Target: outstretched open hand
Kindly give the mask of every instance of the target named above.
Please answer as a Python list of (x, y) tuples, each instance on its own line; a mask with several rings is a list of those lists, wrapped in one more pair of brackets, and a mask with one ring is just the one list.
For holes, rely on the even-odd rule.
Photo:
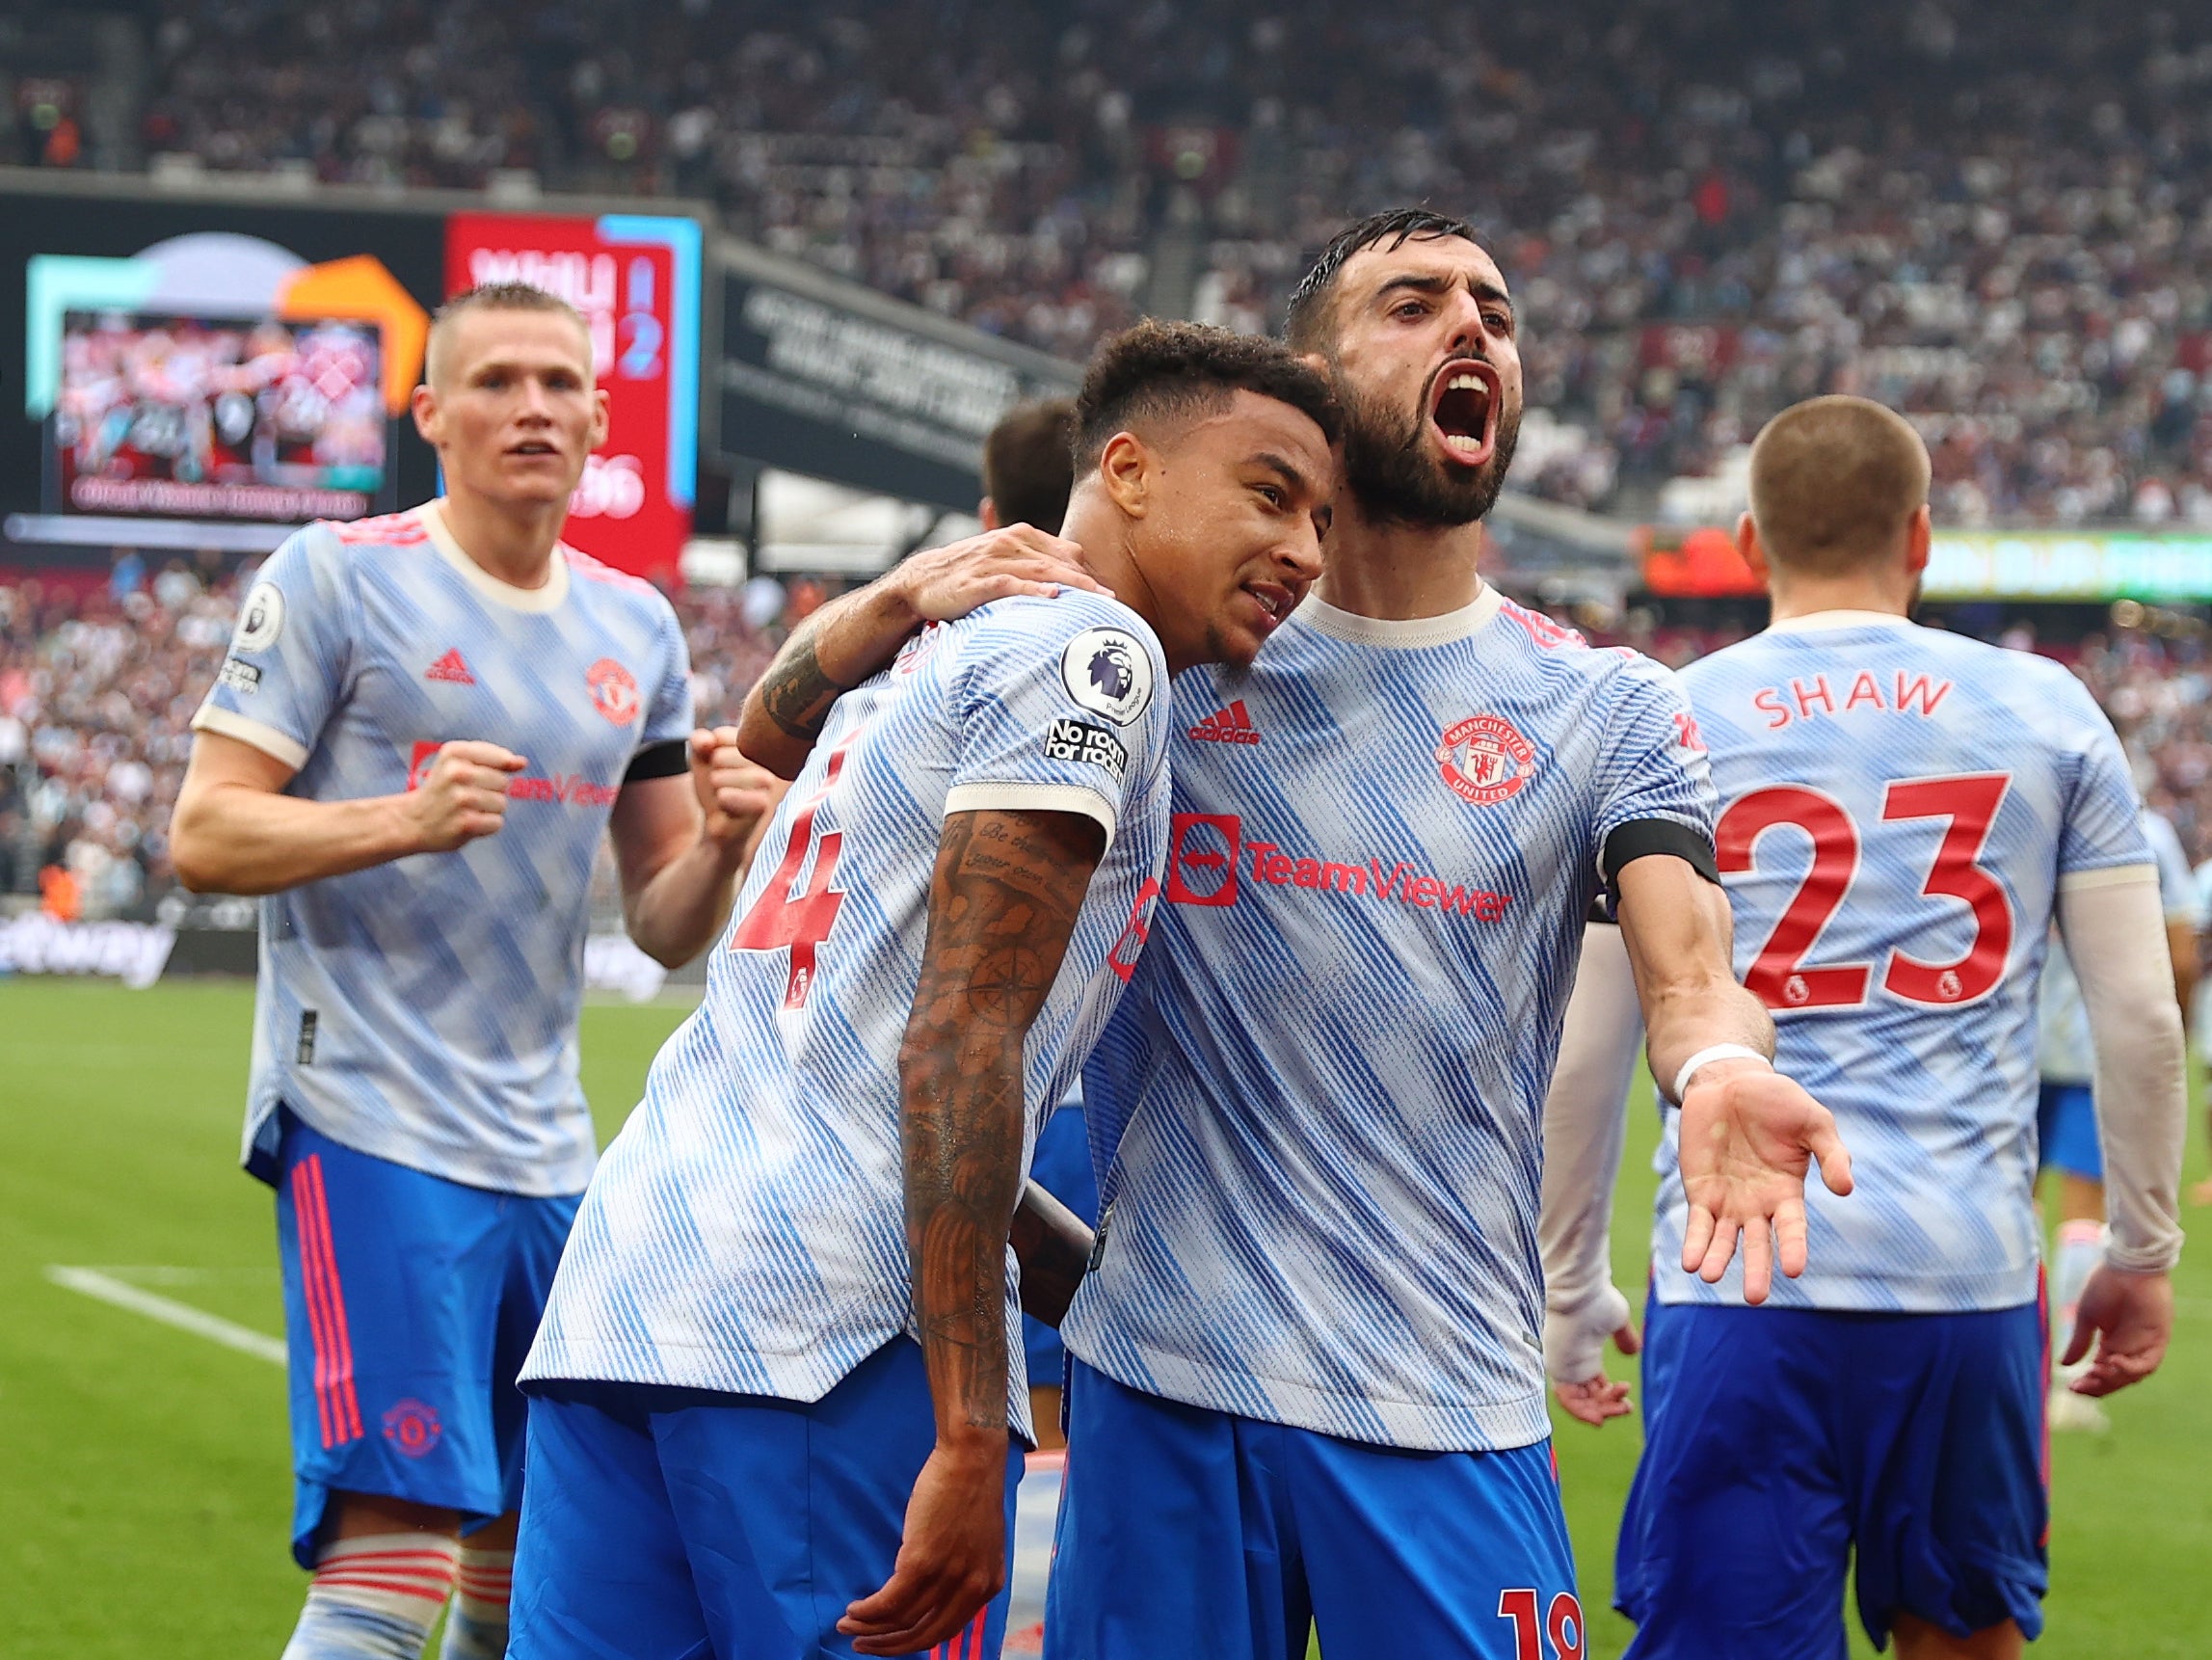
[(1851, 1160), (1828, 1111), (1792, 1081), (1755, 1061), (1735, 1059), (1711, 1062), (1697, 1071), (1682, 1103), (1679, 1130), (1680, 1167), (1689, 1208), (1682, 1267), (1713, 1284), (1722, 1278), (1742, 1238), (1745, 1299), (1753, 1305), (1766, 1300), (1777, 1258), (1783, 1274), (1795, 1278), (1804, 1271), (1808, 1246), (1803, 1193), (1808, 1165), (1816, 1159), (1827, 1190), (1841, 1196), (1852, 1191)]

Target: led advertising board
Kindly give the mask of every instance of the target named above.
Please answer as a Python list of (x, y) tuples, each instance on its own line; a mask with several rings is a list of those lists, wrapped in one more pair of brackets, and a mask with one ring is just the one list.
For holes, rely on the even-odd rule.
[(701, 227), (689, 218), (634, 215), (559, 216), (464, 212), (452, 215), (446, 228), (446, 293), (494, 282), (520, 281), (546, 289), (574, 306), (590, 326), (596, 377), (609, 399), (609, 439), (590, 460), (572, 503), (565, 540), (596, 558), (627, 572), (674, 582), (692, 522), (697, 469), (702, 268)]

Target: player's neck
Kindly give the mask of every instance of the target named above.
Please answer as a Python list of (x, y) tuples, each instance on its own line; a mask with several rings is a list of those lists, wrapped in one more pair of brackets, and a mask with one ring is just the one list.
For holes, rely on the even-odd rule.
[(447, 529), (465, 554), (491, 576), (515, 588), (533, 589), (544, 587), (552, 577), (551, 558), (566, 518), (566, 502), (522, 506), (495, 502), (457, 490), (440, 498), (440, 510)]
[(1771, 624), (1829, 612), (1855, 611), (1909, 617), (1915, 596), (1909, 581), (1902, 585), (1863, 576), (1823, 578), (1799, 576), (1771, 587)]
[(1352, 614), (1384, 621), (1413, 620), (1448, 614), (1473, 603), (1482, 589), (1478, 568), (1482, 533), (1479, 523), (1441, 527), (1372, 521), (1360, 514), (1355, 500), (1340, 496), (1339, 513), (1323, 549), (1323, 572), (1315, 590), (1324, 602)]
[(1197, 659), (1180, 656), (1170, 641), (1174, 630), (1165, 629), (1159, 602), (1120, 531), (1119, 524), (1110, 510), (1101, 510), (1079, 495), (1070, 507), (1061, 534), (1082, 548), (1084, 566), (1119, 602), (1140, 616), (1160, 644), (1172, 676), (1192, 665)]

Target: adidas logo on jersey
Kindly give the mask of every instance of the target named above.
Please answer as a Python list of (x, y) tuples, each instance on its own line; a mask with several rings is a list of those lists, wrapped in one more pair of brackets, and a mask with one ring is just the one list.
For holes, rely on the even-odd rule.
[(458, 649), (451, 649), (440, 657), (425, 673), (426, 680), (471, 685), (476, 683)]
[(1263, 736), (1253, 723), (1243, 701), (1238, 700), (1188, 729), (1187, 735), (1192, 740), (1241, 745), (1258, 745)]

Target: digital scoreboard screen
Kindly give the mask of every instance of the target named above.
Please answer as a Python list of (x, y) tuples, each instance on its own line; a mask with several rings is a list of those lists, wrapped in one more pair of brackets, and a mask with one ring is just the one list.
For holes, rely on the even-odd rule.
[(388, 422), (382, 394), (380, 335), (374, 324), (346, 320), (286, 321), (72, 311), (65, 315), (60, 388), (48, 424), (54, 512), (288, 521), (360, 518), (382, 492), (387, 465)]

